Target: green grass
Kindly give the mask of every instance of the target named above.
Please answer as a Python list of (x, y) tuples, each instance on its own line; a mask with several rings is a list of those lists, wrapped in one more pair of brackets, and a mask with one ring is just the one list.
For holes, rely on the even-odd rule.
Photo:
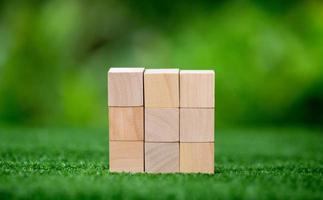
[(111, 198), (140, 199), (224, 199), (228, 198), (239, 199), (323, 199), (323, 134), (318, 131), (312, 131), (301, 129), (275, 129), (219, 130), (216, 134), (216, 156), (215, 160), (216, 170), (215, 175), (195, 174), (167, 174), (161, 175), (114, 173), (108, 173), (108, 135), (106, 130), (60, 129), (30, 129), (22, 128), (9, 129), (1, 128), (0, 133), (0, 199), (75, 199), (80, 198), (103, 199)]

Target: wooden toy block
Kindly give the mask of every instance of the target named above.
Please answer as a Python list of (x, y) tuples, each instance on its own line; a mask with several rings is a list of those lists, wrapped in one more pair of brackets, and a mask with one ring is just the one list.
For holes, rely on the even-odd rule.
[(214, 143), (180, 143), (180, 172), (189, 173), (214, 173)]
[(143, 141), (110, 141), (109, 146), (109, 158), (110, 172), (143, 172), (144, 170), (144, 145)]
[(179, 143), (151, 143), (145, 142), (145, 172), (152, 173), (172, 173), (179, 172)]
[(145, 111), (145, 141), (152, 142), (179, 142), (179, 108), (146, 108)]
[(144, 111), (143, 107), (110, 107), (109, 110), (109, 138), (110, 140), (125, 141), (136, 141), (140, 140), (142, 141), (144, 137)]
[(214, 109), (212, 108), (180, 108), (180, 141), (183, 142), (213, 142), (214, 140)]
[(143, 106), (143, 76), (144, 68), (110, 68), (108, 75), (108, 106)]
[(145, 107), (169, 108), (174, 108), (179, 107), (179, 69), (147, 69), (144, 74), (144, 81)]
[(180, 70), (180, 107), (187, 108), (213, 108), (215, 100), (214, 93), (215, 95), (215, 75), (214, 71), (210, 70)]

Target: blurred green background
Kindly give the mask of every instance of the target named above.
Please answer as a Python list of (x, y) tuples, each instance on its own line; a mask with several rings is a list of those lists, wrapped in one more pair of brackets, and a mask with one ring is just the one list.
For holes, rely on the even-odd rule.
[(106, 72), (110, 66), (128, 66), (152, 68), (178, 67), (182, 69), (217, 69), (216, 95), (217, 127), (242, 126), (285, 125), (320, 126), (323, 122), (323, 2), (311, 0), (275, 0), (271, 1), (259, 0), (216, 1), (208, 0), (197, 1), (189, 0), (134, 1), (130, 0), (86, 1), (62, 1), (13, 1), (5, 0), (0, 2), (0, 125), (89, 126), (102, 127), (107, 125)]
[[(153, 1), (143, 0), (77, 0), (0, 0), (0, 199), (181, 199), (323, 199), (323, 37), (323, 0), (241, 0), (228, 1), (204, 0), (157, 0)], [(107, 72), (110, 66), (129, 67), (199, 69), (216, 69), (216, 121), (215, 174), (167, 174), (163, 175), (114, 173), (109, 172), (107, 113)]]

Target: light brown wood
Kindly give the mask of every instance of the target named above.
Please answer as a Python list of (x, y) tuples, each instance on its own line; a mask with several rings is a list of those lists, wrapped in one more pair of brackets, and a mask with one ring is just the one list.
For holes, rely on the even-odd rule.
[(180, 143), (180, 172), (189, 173), (214, 173), (214, 143)]
[(145, 102), (145, 107), (166, 108), (172, 108), (179, 107), (179, 69), (146, 69), (144, 75), (144, 80)]
[(144, 111), (143, 107), (109, 107), (109, 138), (110, 140), (125, 141), (136, 141), (140, 140), (142, 141), (144, 137)]
[(180, 141), (183, 142), (213, 142), (214, 140), (214, 109), (212, 108), (202, 108), (198, 109), (192, 108), (180, 108)]
[(187, 108), (213, 108), (215, 103), (215, 75), (214, 71), (210, 70), (180, 70), (180, 107)]
[(145, 108), (145, 141), (152, 142), (179, 142), (179, 108)]
[(109, 146), (109, 160), (110, 172), (143, 172), (144, 170), (144, 142), (142, 141), (110, 141)]
[(108, 75), (108, 106), (143, 106), (143, 76), (144, 68), (110, 68)]
[(179, 143), (151, 143), (145, 142), (145, 172), (152, 173), (172, 173), (179, 172)]

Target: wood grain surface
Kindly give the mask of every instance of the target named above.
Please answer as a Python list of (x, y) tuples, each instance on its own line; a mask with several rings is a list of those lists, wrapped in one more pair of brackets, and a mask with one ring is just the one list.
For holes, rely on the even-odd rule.
[(108, 106), (143, 106), (143, 78), (144, 68), (110, 68), (108, 75)]
[(144, 81), (145, 107), (166, 108), (174, 108), (179, 107), (179, 69), (147, 69), (144, 74)]
[(179, 142), (179, 108), (145, 108), (145, 141), (156, 142)]
[(179, 143), (151, 143), (145, 142), (145, 172), (152, 173), (172, 173), (179, 172)]
[(180, 70), (180, 107), (187, 108), (213, 108), (215, 103), (215, 75), (214, 71), (210, 70)]
[(180, 143), (180, 172), (189, 173), (214, 173), (214, 143)]
[(144, 138), (144, 108), (142, 107), (109, 107), (109, 139), (111, 140), (124, 141), (136, 141), (141, 140), (141, 142)]
[(202, 108), (198, 109), (192, 108), (180, 108), (180, 141), (183, 142), (213, 142), (214, 140), (214, 109), (212, 108)]
[(110, 172), (143, 172), (144, 170), (144, 142), (142, 141), (110, 141), (109, 146), (109, 160)]

